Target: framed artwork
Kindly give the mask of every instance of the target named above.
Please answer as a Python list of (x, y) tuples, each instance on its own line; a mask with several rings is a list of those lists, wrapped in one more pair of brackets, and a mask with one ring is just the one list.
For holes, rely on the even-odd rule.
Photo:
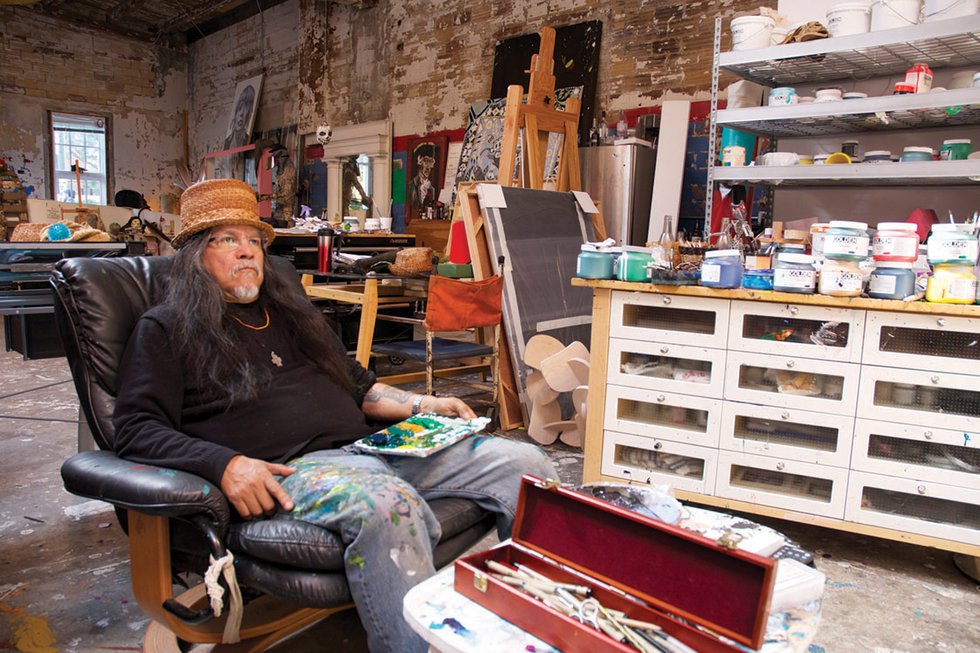
[(412, 220), (424, 216), (426, 208), (438, 200), (445, 175), (448, 143), (448, 136), (435, 136), (410, 139), (407, 148), (408, 163), (406, 189), (406, 223), (410, 224)]
[(262, 86), (263, 75), (258, 75), (252, 78), (242, 81), (237, 84), (233, 105), (223, 146), (226, 150), (246, 145), (250, 142)]

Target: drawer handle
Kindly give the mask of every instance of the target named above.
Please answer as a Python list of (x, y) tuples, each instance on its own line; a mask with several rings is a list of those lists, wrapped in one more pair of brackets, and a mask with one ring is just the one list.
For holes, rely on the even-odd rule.
[(780, 461), (776, 465), (776, 469), (779, 471), (783, 471), (785, 468), (785, 463)]
[(791, 306), (788, 311), (793, 315), (797, 315), (799, 312), (799, 308), (795, 306)]
[(669, 347), (665, 346), (662, 346), (660, 350), (661, 353), (663, 354), (667, 354), (669, 351)]
[(933, 432), (931, 431), (925, 431), (923, 435), (925, 439), (930, 440), (931, 440), (933, 436)]
[(667, 296), (664, 296), (663, 299), (663, 303), (666, 304), (670, 304), (671, 302), (671, 297)]
[(794, 360), (789, 360), (788, 362), (787, 360), (786, 366), (789, 368), (794, 368), (796, 364)]
[(666, 396), (662, 394), (660, 394), (659, 396), (658, 394), (657, 401), (659, 402), (663, 402), (666, 400)]
[(938, 318), (937, 321), (937, 325), (940, 327), (944, 327), (946, 324), (946, 319), (944, 318)]
[(782, 411), (780, 416), (783, 420), (787, 420), (791, 417), (789, 411)]
[(653, 447), (655, 450), (659, 450), (663, 447), (662, 442), (661, 442), (658, 441), (654, 443)]
[(927, 494), (926, 493), (926, 486), (922, 485), (918, 485), (917, 488), (917, 492), (921, 495)]
[(938, 375), (934, 375), (930, 377), (930, 381), (934, 384), (938, 384), (940, 380), (940, 378)]

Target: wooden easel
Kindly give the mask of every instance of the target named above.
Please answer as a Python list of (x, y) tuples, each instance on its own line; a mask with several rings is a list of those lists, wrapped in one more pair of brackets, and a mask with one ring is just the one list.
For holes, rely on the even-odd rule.
[(60, 211), (62, 221), (67, 220), (66, 215), (70, 215), (74, 216), (73, 221), (85, 220), (88, 215), (94, 214), (97, 223), (101, 223), (99, 207), (87, 208), (83, 205), (81, 186), (81, 169), (79, 160), (76, 159), (73, 167), (75, 176), (77, 199), (78, 203), (77, 207), (61, 207)]

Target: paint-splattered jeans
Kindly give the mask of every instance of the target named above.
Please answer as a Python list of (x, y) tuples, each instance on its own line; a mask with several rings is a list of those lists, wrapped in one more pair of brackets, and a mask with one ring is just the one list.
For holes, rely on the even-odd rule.
[(298, 470), (281, 482), (297, 506), (287, 517), (314, 523), (339, 534), (346, 545), (345, 559), (347, 580), (372, 652), (410, 653), (426, 651), (427, 646), (402, 617), (402, 598), (410, 588), (434, 574), (432, 549), (440, 538), (440, 526), (424, 500), (448, 497), (468, 498), (496, 515), (500, 539), (509, 537), (515, 516), (521, 475), (527, 473), (546, 478), (557, 478), (557, 473), (544, 452), (534, 445), (491, 436), (475, 436), (426, 458), (364, 455), (350, 449), (316, 452), (290, 462)]

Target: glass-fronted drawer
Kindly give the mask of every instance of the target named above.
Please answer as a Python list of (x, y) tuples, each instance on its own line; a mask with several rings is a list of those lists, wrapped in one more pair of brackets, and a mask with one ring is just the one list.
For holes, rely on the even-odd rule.
[(724, 392), (725, 399), (772, 406), (837, 414), (853, 414), (856, 401), (860, 365), (803, 358), (775, 356), (729, 351)]
[(615, 338), (609, 342), (607, 382), (625, 386), (694, 394), (698, 396), (722, 398), (726, 354), (725, 350), (662, 343), (644, 342)]
[(606, 392), (605, 415), (604, 424), (605, 428), (642, 436), (713, 447), (717, 447), (722, 409), (722, 400), (700, 398), (688, 395), (614, 385), (608, 385)]
[(848, 469), (756, 455), (721, 451), (718, 460), (718, 475), (715, 485), (715, 492), (717, 496), (800, 512), (843, 519)]
[(959, 431), (862, 419), (856, 422), (853, 454), (851, 465), (853, 469), (888, 475), (980, 489), (980, 433), (969, 434)]
[(703, 494), (713, 493), (718, 451), (713, 449), (642, 437), (606, 430), (604, 434), (601, 474), (639, 483), (666, 483), (675, 488)]
[(851, 472), (845, 517), (849, 521), (962, 542), (980, 547), (980, 487), (962, 488), (912, 479), (899, 478), (862, 472)]
[(980, 318), (949, 317), (919, 314), (908, 314), (868, 311), (863, 360), (866, 364), (926, 370), (935, 369), (957, 373), (976, 374), (980, 368)]
[(733, 301), (731, 311), (729, 346), (733, 350), (851, 362), (859, 362), (861, 358), (865, 311), (804, 305), (792, 305), (763, 302)]
[(719, 443), (722, 449), (848, 468), (851, 452), (851, 442), (854, 420), (853, 416), (826, 414), (734, 402), (724, 402)]
[(980, 429), (980, 376), (881, 367), (864, 365), (862, 371), (857, 414), (886, 421), (944, 429), (958, 430), (963, 433), (977, 433)]
[(725, 348), (727, 343), (730, 300), (661, 294), (613, 291), (611, 303), (610, 336), (637, 340), (717, 348)]

